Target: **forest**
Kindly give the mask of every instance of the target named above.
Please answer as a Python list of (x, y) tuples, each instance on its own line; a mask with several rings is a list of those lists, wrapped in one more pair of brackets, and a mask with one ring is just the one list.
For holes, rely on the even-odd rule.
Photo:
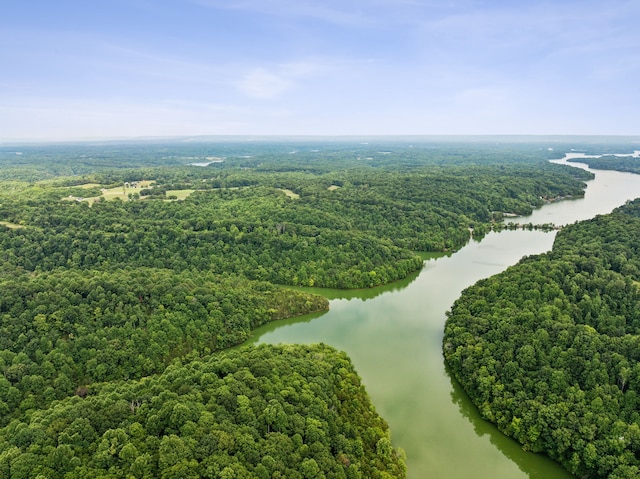
[(285, 287), (314, 286), (349, 289), (372, 287), (406, 277), (423, 266), (418, 251), (452, 252), (501, 223), (505, 214), (524, 214), (556, 198), (582, 195), (588, 172), (547, 162), (554, 153), (538, 144), (355, 142), (344, 140), (335, 142), (242, 141), (0, 146), (0, 395), (0, 477), (211, 477), (372, 478), (405, 477), (402, 452), (392, 447), (387, 426), (373, 408), (348, 357), (323, 345), (226, 349), (247, 339), (254, 328), (269, 321), (327, 309), (327, 299)]
[(595, 158), (578, 158), (571, 161), (578, 161), (586, 164), (591, 168), (595, 169), (610, 170), (640, 174), (640, 163), (637, 154), (634, 156), (627, 156), (605, 155)]
[(640, 476), (640, 289), (640, 252), (637, 245), (640, 232), (640, 200), (635, 200), (609, 214), (566, 227), (557, 235), (552, 252), (526, 258), (503, 273), (479, 282), (465, 291), (452, 307), (446, 323), (443, 348), (447, 365), (486, 419), (517, 440), (528, 450), (545, 453), (557, 460), (578, 477), (629, 478)]
[(304, 346), (262, 347), (236, 350), (204, 359), (196, 359), (183, 364), (175, 360), (159, 375), (135, 381), (98, 383), (85, 393), (55, 403), (53, 407), (30, 414), (23, 421), (15, 420), (3, 429), (0, 440), (0, 476), (15, 478), (39, 477), (58, 478), (114, 477), (167, 478), (374, 478), (385, 479), (405, 476), (403, 460), (392, 447), (386, 423), (376, 414), (348, 358), (326, 345)]

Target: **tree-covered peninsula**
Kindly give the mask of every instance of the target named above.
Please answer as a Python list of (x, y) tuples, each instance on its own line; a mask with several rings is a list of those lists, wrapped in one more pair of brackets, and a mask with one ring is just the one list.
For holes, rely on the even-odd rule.
[(0, 380), (0, 425), (6, 425), (11, 418), (28, 414), (35, 409), (46, 408), (55, 400), (74, 395), (82, 395), (88, 385), (99, 382), (139, 378), (162, 372), (174, 358), (205, 356), (244, 341), (253, 329), (270, 321), (327, 309), (328, 301), (320, 296), (284, 289), (234, 276), (221, 277), (210, 273), (184, 272), (139, 268), (114, 272), (65, 270), (33, 276), (25, 274), (9, 279), (0, 279), (2, 294), (0, 301), (0, 362), (4, 375)]
[(94, 384), (85, 394), (57, 402), (50, 408), (34, 412), (21, 420), (14, 420), (0, 431), (0, 476), (14, 479), (34, 477), (61, 478), (208, 478), (385, 479), (405, 477), (404, 462), (392, 447), (386, 423), (377, 415), (348, 358), (326, 345), (309, 346), (267, 346), (237, 350), (182, 364), (175, 360), (162, 374), (137, 381)]
[(640, 476), (640, 298), (640, 252), (637, 247), (640, 234), (640, 199), (605, 215), (566, 227), (560, 232), (550, 253), (526, 258), (503, 273), (480, 282), (466, 290), (452, 308), (447, 321), (443, 345), (446, 362), (485, 418), (497, 424), (502, 431), (518, 440), (526, 449), (547, 454), (557, 460), (578, 477), (633, 478)]
[(640, 174), (640, 158), (637, 153), (623, 156), (617, 155), (604, 155), (596, 157), (590, 157), (584, 158), (580, 157), (570, 160), (587, 164), (591, 169), (611, 170)]

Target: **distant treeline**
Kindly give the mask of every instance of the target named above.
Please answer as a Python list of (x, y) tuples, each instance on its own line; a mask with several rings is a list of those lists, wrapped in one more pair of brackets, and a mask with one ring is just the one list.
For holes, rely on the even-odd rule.
[[(512, 149), (507, 152), (487, 150), (483, 161), (479, 153), (457, 154), (451, 165), (437, 162), (423, 150), (410, 153), (424, 159), (391, 160), (401, 153), (382, 155), (384, 166), (358, 164), (348, 169), (349, 159), (322, 158), (311, 164), (321, 172), (309, 171), (311, 162), (302, 162), (294, 155), (252, 166), (237, 167), (224, 163), (209, 167), (174, 167), (116, 170), (34, 184), (12, 181), (0, 204), (0, 220), (24, 227), (0, 231), (4, 265), (31, 271), (61, 268), (122, 268), (140, 266), (184, 270), (193, 268), (240, 274), (254, 279), (286, 284), (349, 288), (369, 287), (394, 281), (421, 267), (421, 261), (413, 251), (453, 251), (468, 242), (470, 226), (480, 235), (505, 213), (527, 214), (544, 203), (545, 198), (583, 195), (583, 181), (591, 176), (580, 169), (551, 165), (522, 147), (523, 160)], [(59, 200), (64, 197), (87, 197), (99, 193), (98, 187), (80, 188), (81, 184), (110, 186), (152, 178), (158, 191), (198, 190), (182, 202), (156, 201), (165, 195), (132, 196), (132, 201), (97, 202), (90, 209), (85, 202)], [(283, 189), (297, 193), (298, 199), (288, 198)], [(404, 163), (412, 163), (411, 171), (405, 171)], [(289, 171), (297, 165), (306, 171)]]

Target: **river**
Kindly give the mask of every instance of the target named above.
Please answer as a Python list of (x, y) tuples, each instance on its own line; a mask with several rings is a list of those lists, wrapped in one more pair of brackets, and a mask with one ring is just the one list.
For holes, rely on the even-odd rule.
[[(487, 234), (481, 241), (472, 241), (453, 255), (429, 259), (420, 272), (402, 281), (378, 288), (358, 291), (316, 290), (330, 299), (330, 310), (324, 313), (272, 323), (254, 331), (253, 343), (325, 343), (348, 352), (377, 410), (390, 424), (393, 444), (406, 452), (409, 479), (443, 478), (506, 479), (530, 478), (551, 479), (574, 477), (545, 456), (523, 451), (520, 446), (481, 418), (477, 410), (445, 368), (441, 347), (446, 312), (463, 290), (480, 279), (499, 273), (526, 255), (538, 254), (551, 249), (556, 232), (518, 230)], [(585, 198), (547, 204), (530, 216), (508, 220), (522, 222), (567, 224), (605, 213), (640, 195), (640, 175), (595, 170), (596, 178), (588, 182)]]

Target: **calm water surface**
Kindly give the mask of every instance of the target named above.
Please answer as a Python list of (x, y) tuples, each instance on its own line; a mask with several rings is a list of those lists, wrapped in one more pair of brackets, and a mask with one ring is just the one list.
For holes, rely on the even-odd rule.
[[(393, 444), (406, 450), (409, 479), (437, 478), (513, 479), (522, 478), (556, 479), (573, 477), (562, 468), (544, 456), (524, 452), (516, 442), (504, 436), (492, 425), (484, 421), (458, 385), (445, 369), (441, 346), (446, 313), (463, 289), (486, 277), (499, 273), (526, 255), (542, 253), (551, 249), (555, 234), (536, 231), (506, 231), (488, 234), (481, 242), (473, 241), (451, 256), (428, 260), (421, 272), (403, 281), (383, 287), (360, 291), (316, 290), (330, 298), (330, 312), (270, 324), (254, 332), (254, 343), (327, 343), (348, 353), (360, 375), (378, 411), (390, 423)], [(523, 222), (566, 224), (607, 212), (640, 194), (640, 175), (597, 171), (595, 180), (589, 182), (585, 198), (547, 205), (529, 217), (518, 219)]]

